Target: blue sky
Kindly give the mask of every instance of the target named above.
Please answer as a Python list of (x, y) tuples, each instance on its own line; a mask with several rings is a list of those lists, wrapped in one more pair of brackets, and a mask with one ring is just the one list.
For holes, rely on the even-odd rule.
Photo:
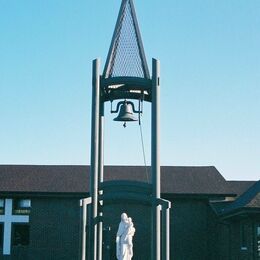
[[(149, 0), (134, 0), (149, 67), (153, 56), (161, 61), (161, 165), (214, 165), (228, 179), (259, 179), (260, 173), (260, 41), (260, 0), (255, 0)], [(0, 0), (0, 116), (1, 120), (0, 135), (0, 164), (89, 164), (90, 154), (91, 63), (94, 58), (100, 57), (104, 65), (120, 4), (120, 0), (79, 0), (75, 1), (65, 0)], [(113, 122), (107, 105), (106, 114), (105, 149), (105, 164), (120, 164), (143, 165), (143, 161), (139, 129), (137, 124), (129, 124), (125, 130), (120, 123)], [(144, 139), (147, 158), (150, 162), (150, 107), (147, 103), (143, 117)]]

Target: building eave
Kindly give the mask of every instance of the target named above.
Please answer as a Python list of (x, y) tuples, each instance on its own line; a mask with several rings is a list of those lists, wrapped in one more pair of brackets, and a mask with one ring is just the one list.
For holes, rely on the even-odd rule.
[(243, 207), (243, 208), (236, 209), (226, 213), (224, 213), (220, 215), (221, 219), (225, 220), (226, 219), (237, 217), (241, 217), (247, 215), (260, 214), (260, 207), (256, 208)]
[(21, 191), (15, 191), (13, 192), (10, 191), (6, 192), (0, 192), (0, 196), (4, 198), (10, 197), (15, 198), (23, 197), (38, 198), (61, 198), (76, 198), (80, 199), (89, 197), (89, 193), (87, 192), (47, 192), (37, 191), (33, 192)]

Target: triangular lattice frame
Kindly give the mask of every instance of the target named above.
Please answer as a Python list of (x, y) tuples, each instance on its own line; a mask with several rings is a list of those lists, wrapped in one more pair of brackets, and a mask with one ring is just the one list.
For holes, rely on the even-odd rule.
[(123, 0), (121, 6), (109, 51), (103, 73), (103, 78), (128, 77), (135, 77), (147, 79), (150, 79), (149, 71), (146, 59), (143, 45), (139, 28), (135, 10), (133, 3), (133, 0)]

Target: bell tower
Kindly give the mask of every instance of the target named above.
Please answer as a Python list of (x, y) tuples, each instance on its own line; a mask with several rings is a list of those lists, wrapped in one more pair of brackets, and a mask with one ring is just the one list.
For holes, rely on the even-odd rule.
[[(151, 231), (150, 254), (152, 260), (169, 260), (169, 216), (170, 202), (161, 198), (160, 181), (160, 77), (160, 64), (158, 60), (152, 59), (152, 76), (150, 76), (135, 10), (133, 0), (122, 0), (121, 6), (104, 68), (103, 73), (100, 72), (100, 59), (93, 60), (92, 83), (92, 112), (91, 137), (90, 198), (91, 198), (89, 220), (89, 227), (87, 240), (89, 253), (88, 260), (102, 260), (103, 220), (106, 216), (103, 213), (103, 206), (110, 201), (122, 200), (149, 205), (151, 214)], [(134, 181), (104, 181), (104, 104), (107, 102), (118, 102), (115, 110), (111, 109), (112, 113), (120, 113), (114, 120), (123, 122), (138, 121), (134, 114), (138, 115), (139, 121), (142, 111), (142, 102), (151, 102), (151, 156), (150, 179), (148, 183)], [(133, 101), (138, 101), (139, 105), (136, 110)], [(138, 251), (134, 255), (138, 257)]]

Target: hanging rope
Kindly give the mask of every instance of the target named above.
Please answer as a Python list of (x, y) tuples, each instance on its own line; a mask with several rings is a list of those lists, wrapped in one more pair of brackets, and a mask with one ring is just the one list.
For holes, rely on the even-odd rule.
[(139, 126), (141, 139), (142, 149), (144, 163), (145, 167), (145, 170), (147, 182), (149, 182), (149, 178), (148, 174), (147, 165), (145, 151), (144, 145), (143, 134), (141, 120), (140, 113), (139, 116)]

